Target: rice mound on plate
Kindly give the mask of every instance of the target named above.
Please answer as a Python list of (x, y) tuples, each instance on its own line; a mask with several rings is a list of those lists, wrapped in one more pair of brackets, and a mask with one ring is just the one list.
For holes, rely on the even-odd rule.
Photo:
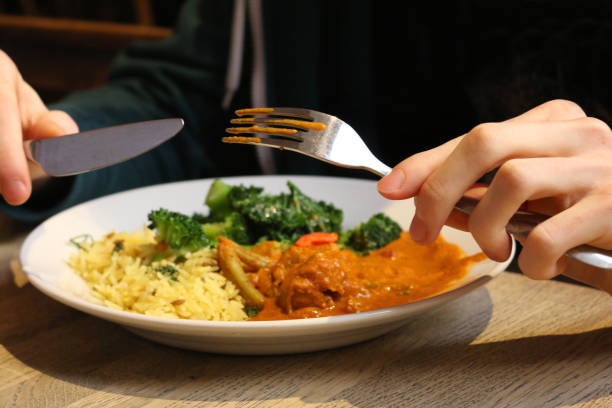
[(166, 259), (150, 262), (157, 250), (157, 243), (154, 231), (145, 226), (142, 230), (131, 233), (108, 233), (101, 240), (77, 243), (80, 249), (70, 257), (68, 263), (72, 268), (89, 286), (93, 295), (107, 306), (115, 309), (162, 317), (202, 320), (241, 321), (247, 319), (242, 299), (236, 286), (219, 273), (216, 250), (209, 248), (204, 248), (196, 252), (186, 254), (183, 261), (175, 262)]

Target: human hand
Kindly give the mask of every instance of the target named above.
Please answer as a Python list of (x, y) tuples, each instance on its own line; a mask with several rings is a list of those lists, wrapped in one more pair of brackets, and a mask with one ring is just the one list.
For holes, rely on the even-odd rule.
[[(562, 273), (612, 293), (612, 272), (592, 268), (563, 256), (566, 251), (582, 243), (612, 250), (612, 131), (604, 122), (587, 116), (579, 106), (569, 101), (555, 100), (541, 105), (519, 116), (503, 122), (480, 124), (469, 132), (438, 147), (409, 157), (397, 165), (390, 174), (379, 181), (378, 192), (390, 199), (415, 198), (416, 211), (410, 229), (411, 237), (421, 244), (431, 243), (445, 224), (470, 232), (484, 252), (493, 260), (506, 260), (511, 250), (511, 240), (504, 227), (519, 208), (553, 216), (534, 229), (522, 243), (523, 248), (517, 262), (524, 274), (535, 279), (548, 279)], [(455, 203), (466, 193), (480, 198), (480, 203), (469, 216), (453, 209)], [(489, 186), (475, 184), (480, 177), (495, 168), (497, 172)]]
[(14, 63), (4, 52), (0, 51), (0, 193), (9, 204), (16, 205), (24, 203), (30, 196), (32, 189), (32, 180), (41, 180), (47, 177), (40, 166), (26, 160), (23, 145), (23, 140), (53, 137), (78, 132), (78, 127), (72, 118), (63, 111), (49, 111), (38, 95), (23, 79)]

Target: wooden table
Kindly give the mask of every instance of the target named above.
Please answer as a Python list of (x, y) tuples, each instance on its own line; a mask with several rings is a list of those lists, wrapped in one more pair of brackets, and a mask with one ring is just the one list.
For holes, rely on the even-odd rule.
[(205, 354), (166, 347), (144, 340), (115, 325), (74, 310), (52, 300), (29, 285), (19, 289), (11, 282), (8, 264), (28, 230), (0, 217), (0, 407), (315, 407), (607, 407), (612, 407), (612, 297), (594, 289), (556, 281), (533, 281), (515, 273), (506, 273), (468, 295), (417, 318), (390, 334), (368, 342), (340, 349), (299, 355), (246, 357)]

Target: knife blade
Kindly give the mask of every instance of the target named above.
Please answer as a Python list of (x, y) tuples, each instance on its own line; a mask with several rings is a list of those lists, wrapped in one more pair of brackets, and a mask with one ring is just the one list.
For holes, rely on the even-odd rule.
[(144, 153), (158, 146), (178, 133), (183, 128), (184, 122), (181, 118), (171, 118), (132, 123), (102, 128), (53, 138), (30, 140), (24, 142), (24, 149), (28, 159), (38, 163), (48, 175), (56, 177), (69, 176), (91, 171), (120, 163)]

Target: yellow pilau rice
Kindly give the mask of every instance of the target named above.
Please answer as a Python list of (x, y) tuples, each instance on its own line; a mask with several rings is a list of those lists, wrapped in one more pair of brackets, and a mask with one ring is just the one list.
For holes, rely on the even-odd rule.
[(154, 231), (145, 227), (140, 231), (129, 233), (109, 233), (100, 240), (91, 242), (79, 242), (80, 249), (70, 257), (69, 264), (91, 289), (93, 295), (109, 307), (154, 316), (202, 320), (238, 321), (247, 319), (239, 290), (219, 272), (215, 250), (208, 247), (186, 255), (184, 261), (175, 262), (174, 257), (158, 261), (152, 261), (158, 246)]

